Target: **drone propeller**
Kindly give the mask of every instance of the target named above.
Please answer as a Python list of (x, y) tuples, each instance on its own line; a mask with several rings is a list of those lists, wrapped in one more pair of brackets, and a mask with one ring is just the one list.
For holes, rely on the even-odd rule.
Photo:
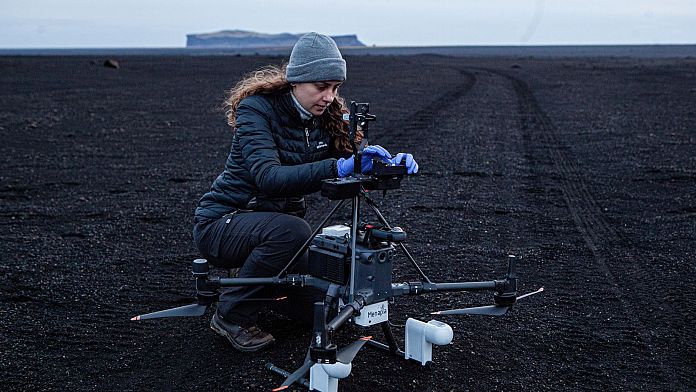
[(287, 378), (280, 387), (274, 389), (271, 391), (279, 391), (284, 390), (290, 387), (294, 383), (304, 376), (310, 369), (315, 363), (310, 360), (306, 360), (304, 364), (301, 367), (291, 374)]
[(207, 305), (195, 304), (191, 304), (174, 308), (150, 313), (136, 316), (131, 318), (131, 321), (136, 321), (150, 319), (170, 317), (183, 317), (202, 316), (205, 312), (207, 308)]
[(349, 345), (343, 348), (337, 353), (336, 357), (337, 361), (342, 363), (347, 364), (351, 363), (359, 351), (373, 336), (366, 336), (361, 338), (360, 338)]
[[(195, 304), (190, 304), (183, 306), (136, 316), (131, 318), (131, 321), (136, 321), (159, 318), (176, 317), (189, 317), (202, 316), (205, 312), (208, 306), (209, 305)], [(238, 302), (261, 301), (279, 301), (287, 299), (289, 297), (285, 296), (284, 297), (272, 298), (252, 298), (239, 300)]]
[[(484, 306), (460, 309), (449, 310), (433, 312), (430, 314), (445, 315), (472, 314), (478, 315), (501, 316), (505, 314), (513, 306), (487, 305), (489, 306)], [(543, 287), (539, 289), (539, 290), (522, 295), (516, 298), (517, 300), (539, 293), (544, 291)]]
[(310, 369), (313, 365), (315, 363), (311, 360), (309, 351), (308, 351), (304, 361), (303, 365), (287, 377), (285, 381), (277, 388), (271, 390), (274, 392), (284, 390), (290, 387), (294, 383), (303, 377)]
[(488, 305), (489, 306), (484, 306), (461, 309), (448, 310), (442, 311), (433, 312), (430, 314), (443, 315), (466, 314), (475, 314), (482, 315), (499, 316), (503, 315), (508, 311), (510, 307), (506, 306)]
[(544, 289), (542, 286), (541, 288), (533, 292), (528, 293), (517, 297), (517, 300), (533, 295), (544, 291)]
[(284, 300), (288, 298), (287, 296), (282, 296), (284, 297), (270, 298), (251, 298), (238, 300), (235, 302), (244, 302), (263, 301), (280, 301)]

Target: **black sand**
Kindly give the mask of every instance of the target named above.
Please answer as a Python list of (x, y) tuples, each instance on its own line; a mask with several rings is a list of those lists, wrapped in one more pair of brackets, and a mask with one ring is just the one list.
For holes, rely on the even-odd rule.
[[(410, 233), (409, 246), (428, 274), (436, 281), (502, 278), (508, 253), (520, 256), (521, 293), (545, 287), (546, 293), (526, 299), (504, 318), (440, 317), (456, 330), (453, 345), (434, 349), (435, 366), (429, 370), (365, 348), (353, 363), (353, 375), (340, 382), (340, 390), (425, 391), (476, 390), (696, 390), (695, 299), (696, 189), (696, 59), (538, 59), (348, 56), (349, 78), (342, 92), (346, 98), (370, 102), (379, 119), (372, 129), (372, 140), (393, 152), (410, 151), (417, 157), (422, 171), (380, 202), (388, 219)], [(219, 107), (225, 92), (243, 73), (281, 58), (255, 57), (121, 57), (121, 70), (102, 68), (103, 58), (79, 57), (0, 57), (0, 209), (2, 229), (0, 233), (0, 375), (4, 390), (270, 390), (283, 380), (262, 368), (267, 361), (289, 369), (300, 365), (310, 337), (307, 329), (272, 313), (262, 316), (262, 327), (272, 332), (278, 341), (273, 349), (257, 354), (236, 353), (208, 329), (209, 317), (133, 323), (132, 315), (190, 303), (193, 290), (189, 262), (198, 256), (191, 239), (191, 216), (196, 203), (222, 168), (231, 136)], [(440, 294), (402, 299), (392, 306), (392, 322), (402, 323), (407, 316), (430, 321), (429, 311), (490, 303), (491, 295)], [(316, 224), (332, 205), (317, 195), (310, 197), (310, 223)], [(398, 258), (395, 282), (416, 278), (403, 257)], [(353, 328), (344, 342), (364, 332)]]

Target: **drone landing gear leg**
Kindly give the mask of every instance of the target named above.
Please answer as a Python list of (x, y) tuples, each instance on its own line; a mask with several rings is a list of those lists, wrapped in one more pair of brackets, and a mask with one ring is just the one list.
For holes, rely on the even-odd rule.
[(383, 333), (388, 344), (386, 344), (372, 340), (370, 340), (366, 343), (370, 346), (380, 350), (388, 352), (393, 355), (397, 357), (404, 358), (405, 354), (404, 351), (400, 350), (392, 332), (391, 327), (388, 322), (384, 322), (380, 324)]
[(403, 356), (403, 352), (399, 348), (397, 343), (392, 332), (391, 327), (388, 322), (384, 322), (380, 324), (388, 344), (390, 352), (395, 355), (399, 355), (399, 351)]
[[(302, 385), (312, 390), (317, 390), (323, 392), (336, 392), (339, 378), (347, 377), (350, 373), (350, 363), (344, 364), (337, 361), (337, 346), (331, 342), (326, 320), (329, 307), (336, 297), (340, 287), (332, 283), (327, 290), (324, 302), (314, 302), (314, 317), (313, 334), (309, 349), (301, 367), (291, 373), (270, 363), (266, 365), (266, 369), (286, 377), (282, 385), (272, 391), (280, 391), (288, 388), (295, 383)], [(310, 378), (308, 382), (304, 376), (310, 371)]]

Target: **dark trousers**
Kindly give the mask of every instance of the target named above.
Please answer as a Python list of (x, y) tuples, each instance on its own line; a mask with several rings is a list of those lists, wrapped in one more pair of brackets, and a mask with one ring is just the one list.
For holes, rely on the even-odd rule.
[[(237, 276), (241, 278), (274, 276), (283, 269), (310, 236), (311, 230), (307, 222), (298, 217), (282, 213), (268, 212), (239, 212), (226, 215), (219, 219), (206, 220), (196, 219), (193, 232), (194, 238), (200, 252), (212, 265), (228, 269), (240, 268)], [(255, 324), (260, 311), (265, 305), (296, 319), (311, 323), (312, 315), (312, 302), (323, 299), (323, 293), (307, 288), (286, 288), (262, 286), (247, 286), (224, 288), (218, 302), (217, 311), (225, 320), (247, 327)], [(306, 253), (290, 273), (307, 273), (307, 257)], [(254, 299), (275, 298), (279, 296), (289, 296), (286, 301), (259, 301)]]

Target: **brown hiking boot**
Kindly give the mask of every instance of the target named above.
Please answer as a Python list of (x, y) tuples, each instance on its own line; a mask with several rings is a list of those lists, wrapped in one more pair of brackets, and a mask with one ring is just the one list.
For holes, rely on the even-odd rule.
[(262, 331), (256, 326), (245, 328), (239, 325), (233, 324), (226, 321), (221, 317), (216, 312), (211, 320), (210, 325), (211, 329), (219, 335), (226, 338), (236, 350), (247, 352), (254, 352), (262, 349), (270, 345), (275, 341), (272, 335)]

